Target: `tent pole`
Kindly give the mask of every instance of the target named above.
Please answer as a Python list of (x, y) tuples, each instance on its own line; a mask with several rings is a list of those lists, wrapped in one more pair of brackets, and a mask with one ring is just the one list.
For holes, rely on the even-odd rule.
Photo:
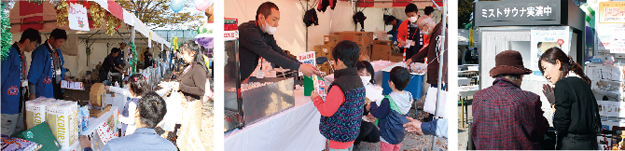
[[(306, 30), (306, 52), (308, 52), (309, 46), (309, 28), (307, 25)], [(306, 12), (307, 12), (309, 8), (309, 1), (307, 0), (306, 10), (303, 11)], [(305, 16), (305, 13), (304, 14)]]
[[(437, 46), (440, 54), (439, 55), (439, 65), (437, 91), (437, 103), (435, 103), (436, 108), (438, 109), (438, 103), (441, 101), (447, 101), (445, 100), (441, 100), (442, 96), (443, 97), (441, 92), (443, 91), (442, 86), (443, 67), (444, 63), (444, 52), (446, 51), (444, 46), (445, 46), (446, 41), (444, 40), (446, 39), (445, 35), (446, 23), (446, 19), (447, 7), (444, 6), (448, 6), (447, 1), (448, 0), (443, 0), (443, 18), (441, 18), (442, 22), (441, 34), (439, 42)], [(436, 146), (436, 136), (433, 136), (432, 145), (432, 150), (435, 150)], [(440, 110), (436, 110), (437, 113), (434, 114), (439, 117)], [(436, 8), (440, 8), (433, 0), (431, 1), (438, 7)], [(435, 38), (437, 37), (432, 37)]]

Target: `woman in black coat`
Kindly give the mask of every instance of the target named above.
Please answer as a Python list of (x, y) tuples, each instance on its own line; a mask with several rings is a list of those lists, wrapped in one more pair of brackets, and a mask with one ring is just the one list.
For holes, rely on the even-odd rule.
[(597, 135), (601, 126), (600, 116), (598, 110), (598, 105), (590, 87), (591, 80), (585, 75), (581, 66), (573, 61), (573, 59), (566, 55), (563, 51), (556, 47), (549, 49), (543, 53), (539, 60), (539, 67), (545, 78), (556, 87), (552, 88), (548, 85), (543, 86), (544, 91), (549, 101), (555, 109), (553, 124), (557, 132), (557, 144), (556, 149), (569, 150), (577, 149), (588, 150), (598, 150)]

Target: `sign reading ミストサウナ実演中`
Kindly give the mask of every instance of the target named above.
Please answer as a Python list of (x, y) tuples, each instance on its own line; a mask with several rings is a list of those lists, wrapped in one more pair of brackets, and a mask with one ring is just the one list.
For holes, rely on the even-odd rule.
[(482, 1), (476, 2), (474, 17), (475, 17), (475, 26), (505, 26), (528, 25), (536, 26), (537, 25), (561, 25), (561, 0), (524, 0), (522, 1)]

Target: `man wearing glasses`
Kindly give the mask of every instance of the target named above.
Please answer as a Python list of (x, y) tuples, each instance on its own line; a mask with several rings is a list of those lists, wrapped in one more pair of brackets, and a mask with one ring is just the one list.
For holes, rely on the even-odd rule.
[[(24, 108), (24, 102), (27, 97), (26, 88), (27, 84), (26, 75), (26, 60), (23, 52), (32, 52), (41, 42), (41, 36), (37, 30), (30, 28), (25, 30), (24, 30), (19, 41), (14, 43), (9, 50), (9, 53), (6, 59), (2, 61), (1, 70), (1, 75), (0, 79), (1, 83), (1, 121), (1, 133), (7, 135), (12, 135), (15, 131), (17, 127), (24, 128), (23, 122), (20, 117), (23, 116)], [(18, 122), (19, 119), (22, 122)]]

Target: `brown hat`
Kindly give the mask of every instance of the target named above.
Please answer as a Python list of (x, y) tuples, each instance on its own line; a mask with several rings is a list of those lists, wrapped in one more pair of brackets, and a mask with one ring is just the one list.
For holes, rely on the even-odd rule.
[(523, 64), (523, 59), (521, 55), (518, 51), (512, 50), (507, 50), (497, 54), (495, 59), (496, 65), (495, 67), (490, 70), (490, 77), (494, 77), (498, 75), (503, 74), (519, 75), (528, 74), (532, 73), (532, 70), (525, 68)]

